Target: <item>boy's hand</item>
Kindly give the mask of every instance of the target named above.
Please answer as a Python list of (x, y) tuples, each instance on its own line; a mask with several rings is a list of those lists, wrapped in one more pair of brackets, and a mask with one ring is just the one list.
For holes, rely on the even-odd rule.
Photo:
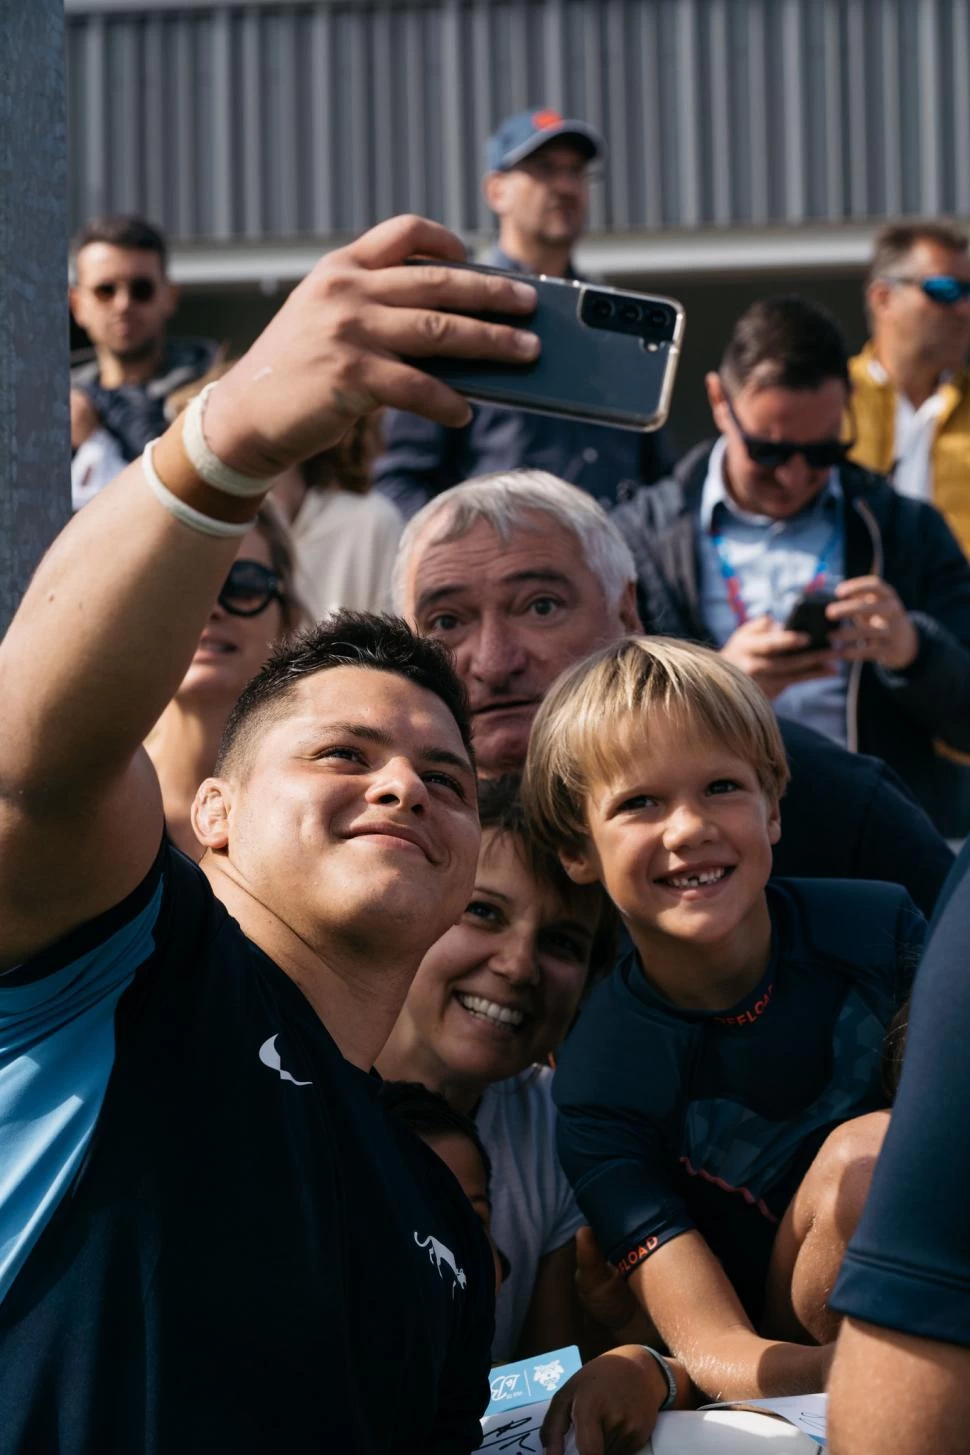
[(613, 1331), (623, 1330), (637, 1315), (640, 1307), (627, 1283), (606, 1260), (590, 1227), (581, 1227), (576, 1234), (576, 1270), (575, 1279), (578, 1296), (586, 1312), (599, 1324)]
[(637, 1345), (626, 1345), (604, 1354), (582, 1367), (554, 1396), (541, 1428), (541, 1439), (548, 1455), (563, 1455), (567, 1430), (572, 1425), (579, 1455), (634, 1455), (648, 1440), (655, 1426), (659, 1410), (667, 1395), (667, 1385), (654, 1357)]
[[(227, 464), (254, 478), (268, 478), (336, 443), (356, 418), (384, 405), (415, 412), (444, 425), (461, 426), (470, 416), (468, 403), (452, 389), (401, 359), (447, 356), (523, 363), (539, 354), (539, 340), (527, 328), (527, 316), (535, 308), (535, 289), (513, 278), (441, 266), (441, 261), (463, 261), (466, 253), (459, 239), (438, 224), (416, 217), (398, 217), (378, 225), (349, 245), (325, 256), (292, 294), (260, 337), (213, 391), (204, 416), (208, 446)], [(525, 330), (464, 316), (477, 312), (522, 315)], [(404, 266), (415, 254), (432, 260), (417, 266)]]
[(764, 615), (746, 622), (736, 630), (720, 649), (722, 655), (756, 681), (769, 698), (775, 697), (792, 685), (832, 675), (838, 670), (838, 656), (832, 649), (808, 650), (809, 638), (806, 634), (787, 630), (770, 616)]

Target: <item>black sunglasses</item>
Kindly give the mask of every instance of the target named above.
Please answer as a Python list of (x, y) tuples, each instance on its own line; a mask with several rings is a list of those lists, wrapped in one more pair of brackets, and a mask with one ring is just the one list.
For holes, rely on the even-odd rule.
[(948, 306), (970, 299), (970, 281), (959, 279), (952, 275), (932, 275), (924, 277), (887, 277), (882, 280), (895, 284), (908, 285), (919, 287), (926, 297), (935, 303)]
[(156, 281), (149, 276), (137, 276), (129, 280), (100, 282), (92, 286), (90, 290), (99, 301), (110, 302), (121, 287), (126, 287), (130, 299), (137, 303), (147, 303), (153, 300), (157, 291)]
[(731, 418), (741, 437), (748, 455), (753, 463), (767, 469), (779, 468), (789, 462), (795, 455), (801, 455), (811, 470), (831, 468), (844, 464), (854, 444), (854, 440), (846, 441), (831, 438), (808, 443), (797, 443), (784, 440), (773, 440), (751, 435), (745, 431), (737, 416), (732, 402), (722, 380), (721, 384), (722, 394)]
[(259, 561), (243, 558), (234, 562), (218, 597), (219, 603), (228, 614), (243, 617), (253, 617), (263, 612), (274, 599), (283, 604), (284, 598), (279, 576)]

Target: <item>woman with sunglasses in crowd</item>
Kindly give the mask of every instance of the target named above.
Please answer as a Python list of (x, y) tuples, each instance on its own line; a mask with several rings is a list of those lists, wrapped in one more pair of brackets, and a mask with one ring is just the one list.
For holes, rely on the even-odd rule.
[(292, 548), (287, 527), (272, 504), (263, 504), (258, 513), (256, 526), (245, 536), (203, 632), (194, 657), (178, 689), (144, 744), (159, 777), (169, 838), (185, 853), (197, 861), (203, 853), (191, 827), (190, 812), (198, 785), (211, 773), (225, 722), (243, 687), (265, 662), (271, 643), (300, 625), (303, 613), (294, 588)]

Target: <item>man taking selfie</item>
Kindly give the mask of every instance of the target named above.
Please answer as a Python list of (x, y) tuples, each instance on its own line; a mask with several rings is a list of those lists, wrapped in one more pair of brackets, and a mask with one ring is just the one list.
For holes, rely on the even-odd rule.
[(463, 912), (473, 883), (480, 835), (466, 702), (445, 655), (394, 620), (344, 614), (278, 651), (241, 699), (193, 808), (193, 825), (207, 853), (197, 868), (166, 842), (158, 783), (141, 743), (184, 675), (214, 600), (273, 477), (338, 440), (357, 415), (385, 404), (422, 409), (442, 424), (462, 424), (465, 401), (399, 358), (437, 353), (509, 360), (538, 345), (530, 334), (460, 314), (528, 315), (535, 293), (512, 280), (404, 263), (409, 257), (460, 258), (461, 243), (437, 225), (406, 217), (383, 224), (318, 264), (241, 361), (67, 527), (42, 563), (0, 648), (0, 1236), (0, 1426), (4, 1455), (300, 1450), (460, 1454), (477, 1446), (486, 1394), (495, 1274), (478, 1219), (430, 1151), (385, 1120), (370, 1073), (425, 951)]

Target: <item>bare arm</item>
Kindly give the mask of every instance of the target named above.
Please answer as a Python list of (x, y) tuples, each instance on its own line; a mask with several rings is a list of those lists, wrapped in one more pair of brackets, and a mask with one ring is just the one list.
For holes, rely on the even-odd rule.
[(574, 1239), (541, 1257), (538, 1262), (535, 1282), (515, 1357), (524, 1358), (571, 1344), (579, 1344), (581, 1335), (582, 1313), (575, 1285), (576, 1251)]
[(810, 1347), (763, 1339), (755, 1332), (722, 1268), (699, 1233), (689, 1230), (665, 1244), (637, 1267), (630, 1279), (631, 1287), (656, 1325), (668, 1348), (681, 1360), (694, 1384), (710, 1399), (737, 1399), (813, 1392), (823, 1389), (831, 1353), (830, 1347)]
[[(181, 680), (237, 542), (198, 534), (172, 517), (147, 489), (140, 464), (133, 464), (71, 523), (43, 561), (0, 648), (0, 968), (20, 961), (123, 898), (143, 878), (160, 839), (163, 818), (156, 782), (140, 744)], [(412, 409), (448, 425), (463, 424), (469, 410), (460, 396), (396, 357), (445, 353), (519, 360), (526, 358), (518, 331), (440, 310), (529, 312), (535, 296), (512, 279), (444, 268), (398, 266), (415, 253), (457, 260), (465, 255), (459, 240), (435, 224), (406, 218), (389, 221), (321, 261), (210, 398), (205, 427), (209, 445), (224, 462), (255, 479), (266, 479), (336, 441), (355, 418), (382, 404)], [(157, 445), (156, 468), (169, 489), (203, 514), (229, 522), (250, 518), (258, 501), (228, 496), (201, 483), (184, 455), (176, 423)]]
[(964, 1455), (970, 1423), (970, 1349), (891, 1331), (849, 1318), (843, 1324), (836, 1350), (829, 1389), (828, 1446), (833, 1455)]

